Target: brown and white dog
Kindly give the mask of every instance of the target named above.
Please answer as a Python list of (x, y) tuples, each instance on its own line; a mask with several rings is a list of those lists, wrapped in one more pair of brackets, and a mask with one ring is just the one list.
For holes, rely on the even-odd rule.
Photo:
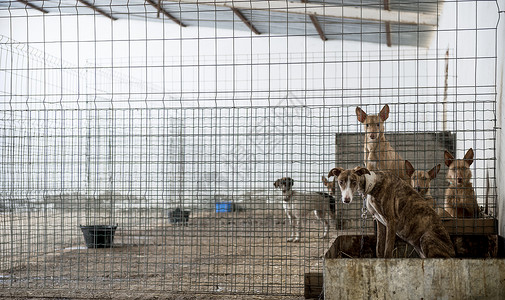
[(324, 176), (322, 176), (322, 181), (325, 187), (327, 188), (329, 195), (334, 196), (336, 195), (336, 184), (335, 179), (331, 181), (330, 181)]
[(434, 210), (436, 203), (430, 192), (430, 184), (433, 179), (435, 179), (440, 170), (441, 166), (440, 163), (428, 171), (415, 170), (412, 164), (406, 159), (405, 166), (407, 175), (411, 178), (411, 185), (427, 202)]
[(480, 211), (476, 200), (476, 196), (471, 181), (472, 174), (470, 167), (473, 162), (474, 153), (471, 147), (466, 153), (463, 159), (455, 159), (453, 155), (447, 151), (444, 152), (445, 163), (449, 168), (446, 178), (449, 183), (449, 187), (446, 188), (444, 208), (452, 217), (463, 218), (470, 218), (479, 217)]
[(377, 239), (377, 257), (392, 258), (396, 235), (412, 245), (421, 258), (446, 258), (455, 256), (454, 248), (448, 233), (442, 224), (440, 217), (435, 212), (417, 192), (404, 181), (399, 179), (391, 173), (382, 171), (370, 171), (366, 168), (358, 167), (347, 170), (340, 168), (334, 168), (329, 172), (328, 177), (335, 176), (342, 194), (342, 201), (349, 204), (356, 192), (366, 198), (367, 209), (378, 222)]
[(410, 182), (410, 178), (407, 175), (405, 169), (405, 161), (400, 154), (398, 154), (386, 139), (384, 133), (384, 122), (389, 118), (389, 106), (386, 104), (379, 113), (378, 115), (368, 115), (359, 107), (356, 108), (356, 113), (358, 121), (364, 124), (365, 133), (364, 154), (364, 159), (367, 169), (372, 170), (379, 170), (391, 172), (407, 182)]
[(274, 181), (274, 187), (282, 189), (283, 197), (283, 207), (289, 219), (291, 230), (291, 237), (286, 240), (289, 242), (299, 242), (302, 223), (302, 218), (306, 217), (307, 214), (313, 211), (318, 220), (320, 220), (324, 227), (323, 239), (328, 236), (329, 224), (325, 217), (325, 213), (329, 213), (331, 219), (335, 220), (335, 198), (327, 193), (316, 192), (310, 193), (304, 193), (293, 191), (292, 187), (294, 183), (293, 179), (289, 177), (284, 177)]

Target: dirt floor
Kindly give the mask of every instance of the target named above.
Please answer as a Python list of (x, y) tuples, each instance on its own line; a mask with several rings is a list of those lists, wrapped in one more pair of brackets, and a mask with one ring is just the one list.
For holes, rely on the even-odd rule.
[[(73, 214), (29, 219), (17, 216), (14, 221), (4, 216), (3, 224), (11, 226), (17, 224), (10, 235), (4, 230), (1, 236), (11, 238), (2, 242), (2, 257), (0, 275), (0, 296), (18, 299), (34, 298), (89, 299), (270, 299), (301, 299), (303, 294), (303, 281), (305, 272), (322, 272), (322, 256), (338, 233), (332, 225), (331, 238), (321, 240), (322, 226), (312, 217), (307, 221), (301, 243), (286, 243), (289, 233), (288, 222), (282, 210), (257, 210), (228, 213), (200, 212), (192, 214), (187, 225), (172, 224), (158, 212), (136, 212), (132, 215), (120, 215), (113, 248), (87, 249)], [(35, 228), (45, 235), (39, 236), (27, 234)], [(72, 225), (70, 229), (62, 229), (61, 222)]]

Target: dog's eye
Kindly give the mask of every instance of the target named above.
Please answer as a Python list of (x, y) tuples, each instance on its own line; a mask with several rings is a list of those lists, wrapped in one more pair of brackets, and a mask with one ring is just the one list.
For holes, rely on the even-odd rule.
[(355, 185), (356, 181), (355, 180), (351, 180), (350, 184), (351, 182), (351, 185)]
[(369, 124), (366, 124), (367, 129), (369, 126)]
[(339, 183), (342, 187), (344, 185), (344, 181), (342, 180), (340, 180)]

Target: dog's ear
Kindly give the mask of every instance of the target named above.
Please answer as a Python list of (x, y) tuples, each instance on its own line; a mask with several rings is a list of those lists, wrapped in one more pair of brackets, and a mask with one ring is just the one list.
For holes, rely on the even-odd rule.
[(444, 152), (445, 165), (448, 167), (450, 167), (450, 166), (454, 160), (454, 156), (446, 150)]
[(279, 183), (280, 179), (277, 179), (274, 183), (274, 187), (277, 188), (279, 187)]
[(474, 153), (472, 148), (470, 148), (466, 153), (464, 157), (464, 159), (467, 165), (470, 166), (473, 162)]
[(370, 171), (366, 168), (358, 166), (359, 167), (355, 167), (353, 170), (358, 176), (362, 176), (366, 174), (369, 174), (370, 176)]
[(412, 164), (407, 160), (405, 160), (405, 169), (408, 176), (411, 177), (415, 171), (415, 170)]
[(292, 178), (288, 177), (285, 178), (285, 183), (288, 188), (291, 188), (294, 184), (294, 180)]
[(438, 165), (434, 167), (429, 171), (428, 170), (428, 174), (432, 180), (433, 179), (436, 177), (440, 170), (441, 166), (439, 163)]
[(343, 168), (337, 167), (338, 168), (333, 168), (333, 169), (329, 171), (328, 175), (328, 179), (329, 178), (333, 176), (338, 177), (344, 170)]
[(367, 117), (367, 115), (360, 107), (356, 107), (356, 115), (359, 122), (364, 123)]
[(385, 121), (388, 119), (389, 115), (389, 107), (387, 103), (382, 109), (379, 114), (380, 119), (384, 122)]

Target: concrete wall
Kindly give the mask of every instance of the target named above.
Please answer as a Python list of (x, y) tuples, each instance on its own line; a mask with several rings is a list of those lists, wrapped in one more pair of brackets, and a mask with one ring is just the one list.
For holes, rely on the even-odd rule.
[(325, 261), (324, 276), (324, 294), (326, 299), (505, 299), (505, 260), (489, 259), (330, 259)]

